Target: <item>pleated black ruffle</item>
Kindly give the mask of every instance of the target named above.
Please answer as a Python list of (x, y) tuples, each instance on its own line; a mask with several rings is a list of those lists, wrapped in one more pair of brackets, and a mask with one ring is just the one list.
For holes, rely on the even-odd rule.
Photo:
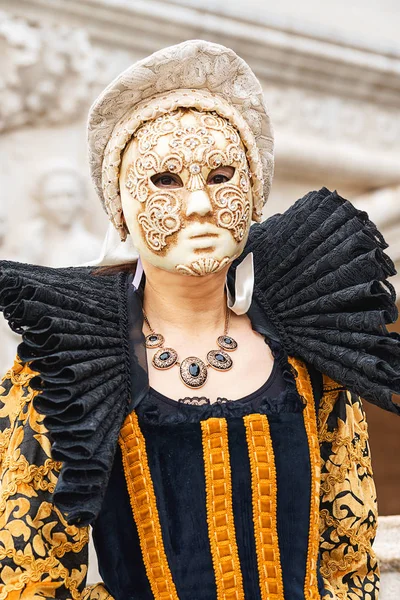
[(400, 413), (400, 406), (392, 402), (392, 393), (400, 394), (400, 335), (386, 330), (386, 324), (395, 321), (398, 316), (394, 288), (386, 279), (396, 273), (393, 263), (384, 251), (388, 246), (381, 234), (365, 212), (357, 210), (350, 202), (324, 187), (301, 198), (283, 214), (278, 214), (253, 227), (244, 253), (238, 262), (249, 252), (253, 251), (255, 266), (255, 298), (273, 322), (288, 353), (308, 362), (340, 384), (358, 394), (363, 398), (387, 410)]
[[(386, 324), (397, 319), (394, 289), (385, 279), (395, 273), (393, 263), (383, 251), (387, 246), (381, 235), (365, 213), (357, 210), (335, 192), (323, 188), (306, 195), (285, 212), (253, 226), (243, 257), (250, 251), (254, 252), (256, 277), (255, 298), (277, 330), (285, 352), (304, 360), (345, 387), (383, 408), (398, 413), (400, 408), (391, 401), (392, 392), (400, 394), (400, 335), (387, 332)], [(127, 274), (94, 276), (89, 268), (55, 269), (2, 261), (0, 265), (0, 307), (13, 330), (23, 335), (18, 350), (19, 356), (41, 375), (32, 380), (32, 386), (41, 392), (35, 399), (35, 408), (45, 416), (45, 424), (50, 433), (53, 457), (64, 462), (54, 495), (54, 502), (66, 516), (69, 523), (87, 524), (94, 521), (99, 512), (111, 469), (120, 429), (126, 415), (144, 395), (131, 399), (130, 340), (127, 310)], [(139, 364), (132, 383), (142, 389), (140, 360), (131, 353), (131, 359)], [(242, 410), (240, 405), (229, 407), (221, 403), (221, 411)], [(140, 312), (140, 301), (129, 309)]]
[(52, 439), (52, 454), (55, 460), (64, 461), (54, 494), (54, 502), (67, 517), (68, 523), (84, 525), (93, 522), (99, 512), (111, 469), (120, 429), (128, 411), (130, 394), (128, 342), (127, 338), (126, 275), (93, 276), (87, 268), (54, 269), (9, 262), (0, 262), (0, 307), (13, 330), (22, 334), (23, 340), (18, 349), (19, 357), (41, 374), (31, 380), (32, 388), (40, 391), (33, 402), (37, 411), (45, 416), (45, 423)]

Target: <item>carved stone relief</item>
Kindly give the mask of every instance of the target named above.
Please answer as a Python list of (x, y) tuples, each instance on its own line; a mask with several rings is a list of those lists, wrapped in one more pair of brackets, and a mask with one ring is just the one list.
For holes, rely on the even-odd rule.
[[(118, 48), (113, 51), (92, 43), (86, 30), (79, 26), (69, 26), (55, 14), (52, 20), (12, 16), (9, 12), (0, 11), (0, 201), (0, 254), (2, 258), (57, 267), (82, 263), (95, 258), (99, 252), (106, 221), (102, 227), (101, 208), (89, 201), (94, 194), (87, 190), (85, 124), (88, 107), (98, 93), (113, 77), (134, 60), (129, 52)], [(0, 365), (2, 373), (11, 366), (20, 337), (12, 333), (2, 318), (0, 324)], [(66, 159), (55, 162), (52, 158), (55, 152)]]
[(400, 148), (400, 115), (398, 107), (380, 106), (376, 103), (356, 99), (339, 95), (334, 96), (330, 93), (326, 94), (311, 88), (304, 89), (287, 85), (272, 84), (264, 83), (266, 101), (273, 117), (273, 125), (280, 130), (286, 130), (297, 131), (307, 136), (317, 136), (327, 141), (351, 142), (357, 145), (364, 144), (370, 147), (378, 147), (380, 151), (392, 151)]
[(104, 58), (101, 53), (92, 46), (85, 31), (81, 29), (74, 29), (59, 25), (49, 26), (28, 22), (0, 11), (0, 131), (9, 130), (28, 125), (48, 124), (71, 120), (79, 116), (92, 98), (92, 88), (99, 76)]
[(53, 161), (47, 163), (33, 184), (31, 200), (35, 209), (34, 217), (26, 230), (25, 245), (25, 253), (28, 253), (30, 262), (56, 267), (78, 265), (96, 257), (100, 250), (101, 240), (99, 236), (93, 234), (87, 227), (87, 213), (89, 208), (86, 185), (82, 175), (74, 165), (62, 160)]
[[(96, 16), (92, 0), (70, 2), (2, 0), (1, 4), (22, 15), (30, 14), (29, 20), (0, 12), (0, 132), (7, 132), (1, 143), (0, 180), (0, 254), (2, 258), (59, 266), (87, 261), (96, 256), (106, 222), (104, 215), (98, 218), (87, 199), (91, 194), (82, 175), (85, 162), (84, 120), (88, 105), (106, 84), (133, 61), (164, 45), (177, 42), (179, 36), (197, 37), (199, 29), (199, 12), (194, 13), (192, 28), (183, 20), (188, 8), (181, 12), (169, 3), (104, 1)], [(353, 199), (353, 188), (361, 191), (370, 188), (368, 170), (373, 174), (381, 172), (382, 186), (389, 183), (388, 175), (399, 180), (397, 153), (400, 146), (400, 115), (397, 107), (347, 95), (346, 85), (368, 87), (370, 74), (365, 67), (348, 77), (339, 44), (331, 43), (332, 55), (338, 50), (337, 70), (330, 75), (330, 61), (316, 51), (308, 56), (309, 69), (291, 33), (287, 33), (288, 44), (274, 69), (269, 60), (274, 53), (264, 40), (283, 35), (278, 29), (261, 31), (260, 37), (254, 36), (255, 22), (246, 25), (235, 18), (230, 34), (226, 22), (221, 28), (221, 15), (207, 14), (201, 25), (203, 37), (219, 42), (222, 30), (224, 43), (234, 46), (252, 64), (256, 59), (270, 77), (263, 82), (277, 138), (278, 170), (265, 215), (284, 210), (306, 191), (328, 182), (326, 174), (333, 173), (331, 189), (337, 185), (339, 193)], [(356, 198), (355, 204), (370, 214), (390, 244), (388, 252), (400, 268), (400, 187), (393, 186)], [(398, 599), (400, 563), (398, 550), (387, 569), (378, 538), (378, 552), (383, 562), (382, 600)], [(11, 365), (19, 339), (0, 318), (0, 369), (3, 373)], [(398, 66), (392, 66), (375, 79), (377, 87), (393, 87), (393, 96), (398, 88)], [(388, 529), (381, 529), (381, 538), (396, 543), (399, 536), (398, 523), (388, 523)], [(295, 160), (279, 152), (287, 140), (299, 142), (294, 148)], [(78, 157), (74, 164), (49, 163), (56, 147), (56, 156)], [(94, 552), (90, 560), (89, 582), (98, 581)], [(56, 24), (67, 21), (66, 14), (72, 12), (76, 8), (75, 27)], [(323, 83), (316, 89), (317, 80), (323, 68), (330, 83), (327, 90)], [(45, 25), (38, 7), (50, 15), (54, 25)], [(5, 201), (13, 208), (11, 218), (3, 216)], [(161, 21), (152, 4), (163, 8), (166, 21)], [(371, 51), (367, 64), (385, 57)], [(345, 167), (349, 172), (347, 178), (348, 194), (342, 183)], [(318, 41), (307, 33), (303, 40), (315, 45)], [(306, 154), (296, 173), (292, 166)], [(96, 46), (87, 32), (96, 31)], [(66, 124), (75, 123), (81, 134), (76, 134), (72, 125), (62, 128)], [(281, 163), (288, 165), (285, 175), (279, 171)], [(400, 276), (394, 282), (400, 294)], [(323, 158), (326, 169), (318, 167)], [(386, 157), (393, 157), (393, 168)], [(287, 135), (280, 148), (278, 141)], [(45, 165), (38, 174), (37, 165)], [(372, 159), (364, 164), (367, 154)], [(73, 210), (75, 218), (69, 221)]]

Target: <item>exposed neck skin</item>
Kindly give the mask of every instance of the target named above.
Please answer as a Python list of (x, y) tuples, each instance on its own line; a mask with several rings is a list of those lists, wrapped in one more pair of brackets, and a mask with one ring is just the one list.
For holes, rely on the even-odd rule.
[(163, 333), (174, 328), (195, 336), (217, 331), (222, 333), (224, 328), (226, 304), (225, 287), (226, 277), (229, 266), (216, 273), (199, 277), (171, 273), (154, 266), (142, 259), (146, 280), (144, 299), (144, 309), (154, 330)]

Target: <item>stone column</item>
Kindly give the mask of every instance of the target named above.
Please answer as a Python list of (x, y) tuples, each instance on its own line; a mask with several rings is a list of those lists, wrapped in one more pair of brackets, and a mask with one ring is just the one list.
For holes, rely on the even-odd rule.
[(379, 600), (398, 600), (400, 596), (400, 516), (383, 516), (379, 518), (378, 532), (374, 547), (380, 561), (381, 571), (381, 588)]

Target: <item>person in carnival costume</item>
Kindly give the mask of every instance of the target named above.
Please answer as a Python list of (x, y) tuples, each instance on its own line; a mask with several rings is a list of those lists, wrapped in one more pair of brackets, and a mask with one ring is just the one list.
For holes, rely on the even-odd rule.
[[(102, 93), (91, 108), (87, 128), (92, 179), (111, 224), (100, 259), (91, 265), (56, 269), (9, 262), (1, 262), (0, 306), (12, 329), (23, 336), (16, 361), (3, 379), (1, 391), (0, 600), (47, 598), (83, 600), (314, 600), (377, 599), (380, 570), (372, 547), (377, 525), (376, 499), (362, 399), (399, 414), (391, 394), (400, 392), (400, 337), (385, 328), (397, 318), (394, 289), (386, 278), (396, 273), (383, 238), (369, 218), (336, 192), (325, 188), (307, 193), (284, 212), (262, 221), (262, 209), (269, 195), (273, 173), (273, 131), (259, 81), (246, 63), (229, 48), (194, 39), (159, 51), (123, 71)], [(90, 525), (103, 583), (86, 587)]]

